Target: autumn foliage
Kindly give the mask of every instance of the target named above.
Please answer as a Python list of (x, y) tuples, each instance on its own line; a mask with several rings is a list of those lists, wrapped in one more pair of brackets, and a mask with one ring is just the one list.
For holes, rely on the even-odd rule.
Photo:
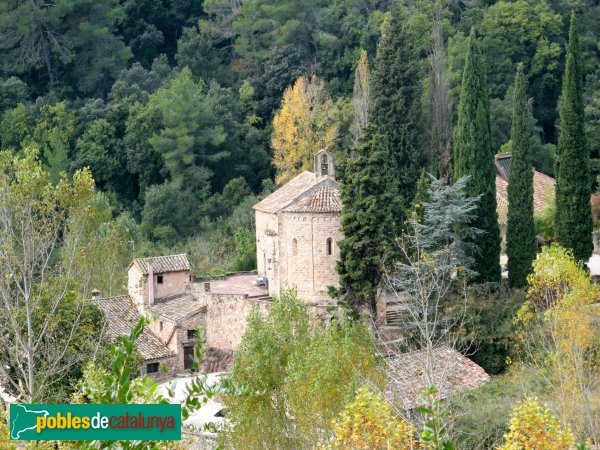
[(331, 149), (338, 129), (335, 117), (335, 105), (326, 92), (323, 81), (315, 76), (311, 77), (301, 76), (294, 84), (286, 89), (283, 96), (281, 108), (274, 117), (271, 144), (274, 151), (274, 165), (277, 170), (277, 183), (281, 184), (286, 182), (302, 171), (312, 169), (313, 155), (322, 149)]
[(415, 436), (416, 431), (413, 425), (395, 415), (390, 404), (386, 402), (367, 388), (363, 387), (359, 389), (355, 400), (346, 406), (334, 424), (335, 437), (330, 444), (331, 449), (373, 450), (386, 449), (410, 450), (422, 448)]
[(528, 398), (517, 405), (512, 414), (509, 427), (509, 431), (505, 434), (505, 444), (498, 448), (498, 450), (565, 450), (575, 448), (574, 443), (574, 437), (569, 429), (563, 430), (558, 419), (544, 406), (539, 404), (536, 399)]
[(548, 403), (559, 412), (564, 427), (568, 426), (579, 439), (597, 439), (597, 431), (600, 427), (598, 401), (600, 394), (598, 387), (600, 337), (598, 333), (598, 311), (595, 305), (600, 297), (600, 287), (592, 283), (589, 274), (582, 265), (574, 260), (572, 252), (556, 245), (543, 249), (533, 264), (534, 271), (528, 278), (529, 289), (526, 302), (517, 314), (517, 325), (518, 362), (515, 367), (521, 367), (521, 374), (531, 374), (535, 384), (543, 388), (547, 395)]

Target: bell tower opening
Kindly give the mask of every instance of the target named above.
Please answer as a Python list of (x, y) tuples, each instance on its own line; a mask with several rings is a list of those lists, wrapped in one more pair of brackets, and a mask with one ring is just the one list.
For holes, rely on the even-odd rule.
[(335, 178), (335, 165), (333, 155), (329, 152), (325, 150), (320, 150), (314, 157), (314, 172), (317, 177), (322, 177), (326, 176), (328, 177)]

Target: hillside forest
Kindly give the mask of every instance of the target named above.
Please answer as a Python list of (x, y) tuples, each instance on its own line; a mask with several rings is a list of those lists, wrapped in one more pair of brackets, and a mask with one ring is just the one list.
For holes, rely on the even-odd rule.
[[(583, 449), (600, 446), (600, 288), (587, 266), (600, 225), (600, 73), (600, 2), (596, 0), (0, 0), (0, 385), (24, 403), (166, 403), (153, 379), (140, 375), (135, 343), (148, 324), (143, 317), (128, 336), (107, 339), (103, 312), (90, 300), (94, 294), (110, 298), (127, 292), (127, 267), (134, 258), (187, 253), (196, 281), (257, 269), (253, 205), (313, 164), (313, 155), (322, 149), (333, 152), (342, 210), (337, 270), (340, 287), (328, 287), (338, 306), (329, 323), (315, 321), (294, 288), (282, 289), (267, 313), (252, 312), (219, 393), (199, 375), (183, 405), (184, 420), (216, 394), (225, 407), (226, 424), (214, 433), (221, 448)], [(431, 387), (419, 393), (424, 407), (410, 410), (384, 396), (390, 376), (382, 361), (413, 351), (422, 351)], [(461, 351), (490, 375), (482, 386), (441, 400), (435, 385), (433, 351), (442, 344)], [(400, 295), (405, 309), (394, 348), (383, 348), (376, 319), (376, 297), (382, 286)], [(511, 152), (506, 225), (498, 222), (494, 155)], [(186, 448), (187, 442), (90, 442), (61, 443), (59, 448)], [(555, 193), (547, 209), (534, 215), (534, 170), (553, 178)], [(203, 362), (201, 330), (194, 330), (194, 368)], [(0, 406), (0, 447), (13, 448)]]
[[(249, 206), (256, 199), (307, 166), (312, 154), (322, 146), (334, 151), (341, 163), (348, 156), (360, 130), (361, 91), (354, 89), (356, 68), (361, 60), (368, 73), (373, 71), (376, 48), (390, 2), (371, 0), (302, 1), (148, 0), (58, 0), (51, 2), (2, 2), (0, 24), (0, 140), (2, 149), (15, 153), (34, 147), (55, 181), (63, 171), (69, 174), (88, 166), (108, 208), (127, 228), (135, 255), (188, 250), (200, 274), (252, 268), (252, 236)], [(406, 4), (409, 39), (414, 45), (414, 60), (406, 60), (420, 84), (418, 93), (423, 125), (418, 134), (424, 165), (429, 163), (432, 173), (440, 173), (439, 145), (451, 145), (469, 32), (475, 26), (486, 62), (494, 152), (510, 150), (511, 107), (514, 74), (517, 63), (523, 63), (529, 101), (534, 168), (553, 176), (558, 130), (558, 110), (570, 13), (576, 13), (580, 36), (586, 124), (594, 179), (600, 172), (600, 43), (600, 8), (596, 2), (519, 0), (510, 1), (441, 2), (412, 0)]]

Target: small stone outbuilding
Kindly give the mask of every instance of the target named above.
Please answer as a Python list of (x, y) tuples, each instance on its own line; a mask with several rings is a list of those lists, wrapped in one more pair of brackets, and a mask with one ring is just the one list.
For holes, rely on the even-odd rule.
[(426, 349), (398, 354), (387, 359), (387, 367), (386, 395), (390, 397), (394, 403), (402, 405), (407, 410), (411, 410), (422, 404), (420, 400), (420, 393), (432, 384), (438, 389), (438, 399), (444, 399), (457, 392), (476, 388), (490, 380), (490, 376), (478, 365), (450, 346), (441, 346), (431, 349), (433, 380), (428, 381), (426, 373)]

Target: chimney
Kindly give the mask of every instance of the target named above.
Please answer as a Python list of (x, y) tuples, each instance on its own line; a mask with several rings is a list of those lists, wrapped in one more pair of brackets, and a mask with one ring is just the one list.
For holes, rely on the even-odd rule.
[(206, 292), (210, 292), (210, 282), (204, 282), (204, 291)]
[(92, 300), (98, 300), (98, 299), (100, 296), (100, 291), (96, 288), (94, 288), (91, 293), (92, 297)]
[(148, 305), (153, 305), (154, 301), (154, 275), (152, 263), (152, 258), (148, 258)]

